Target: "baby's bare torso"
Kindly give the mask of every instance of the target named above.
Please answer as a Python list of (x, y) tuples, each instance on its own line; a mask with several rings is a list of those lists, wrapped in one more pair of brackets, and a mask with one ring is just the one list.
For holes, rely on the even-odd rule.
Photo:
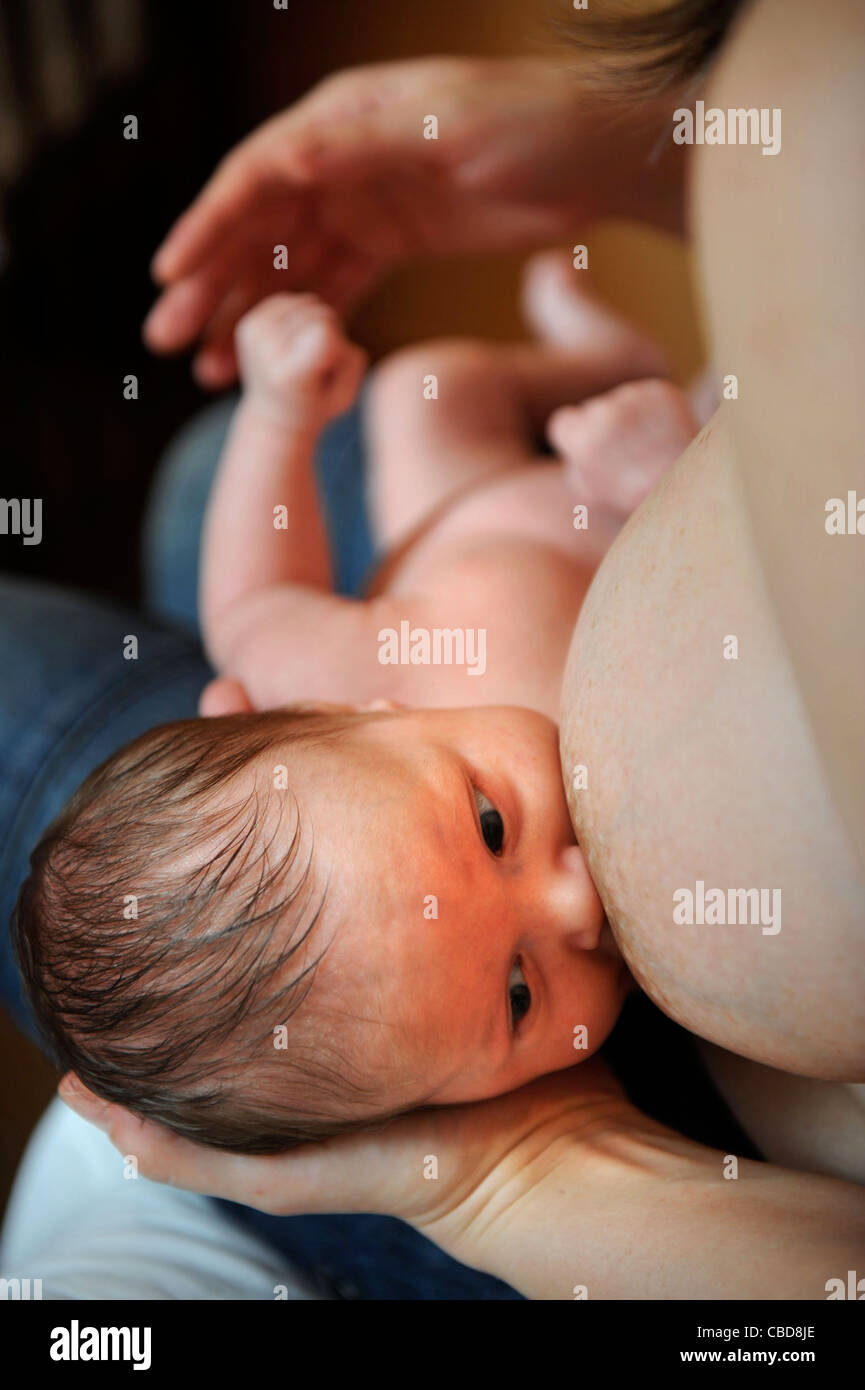
[[(400, 634), (399, 662), (385, 665), (392, 679), (392, 698), (423, 707), (511, 703), (536, 708), (556, 720), (565, 660), (579, 609), (599, 559), (597, 543), (564, 484), (560, 464), (540, 462), (470, 487), (443, 507), (381, 564), (370, 589), (384, 628)], [(461, 632), (465, 651), (472, 656), (472, 664), (423, 659), (423, 631), (430, 634), (430, 656), (436, 657), (435, 629)], [(439, 641), (438, 657), (447, 655), (447, 644)], [(458, 653), (460, 638), (449, 646)]]

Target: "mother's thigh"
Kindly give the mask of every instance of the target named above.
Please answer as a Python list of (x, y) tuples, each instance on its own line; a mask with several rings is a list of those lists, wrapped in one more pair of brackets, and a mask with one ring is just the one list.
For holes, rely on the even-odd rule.
[(29, 855), (41, 833), (87, 775), (119, 748), (158, 723), (196, 715), (199, 693), (213, 674), (193, 639), (143, 616), (77, 590), (61, 589), (45, 583), (0, 576), (0, 924), (0, 999), (30, 1034), (35, 1031), (12, 957), (8, 924), (22, 880), (27, 876)]

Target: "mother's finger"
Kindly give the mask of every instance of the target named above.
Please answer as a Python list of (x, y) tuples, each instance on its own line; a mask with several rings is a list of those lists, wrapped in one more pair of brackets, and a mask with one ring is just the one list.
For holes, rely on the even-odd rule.
[(443, 156), (435, 144), (422, 140), (423, 121), (433, 92), (440, 88), (440, 70), (435, 64), (414, 62), (406, 64), (381, 64), (330, 75), (286, 111), (272, 117), (231, 151), (223, 160), (189, 209), (177, 220), (152, 259), (152, 274), (162, 284), (184, 277), (214, 253), (236, 225), (252, 216), (262, 201), (276, 197), (287, 200), (313, 186), (333, 186), (411, 158), (434, 164)]
[(249, 274), (238, 280), (223, 298), (206, 327), (204, 340), (194, 358), (192, 366), (193, 375), (200, 386), (209, 390), (219, 390), (230, 386), (238, 377), (238, 364), (234, 331), (238, 322), (248, 310), (276, 288), (272, 280), (273, 272), (263, 271), (256, 275)]
[[(235, 326), (248, 310), (269, 295), (284, 291), (316, 289), (320, 267), (328, 253), (327, 237), (313, 233), (311, 217), (299, 213), (291, 226), (271, 227), (267, 236), (263, 230), (254, 237), (250, 235), (242, 252), (235, 257), (231, 282), (210, 317), (207, 327), (207, 339), (202, 354), (204, 358), (211, 343), (219, 347), (226, 341), (233, 343)], [(287, 253), (285, 267), (274, 265), (273, 236), (278, 236)]]
[(143, 339), (153, 351), (166, 353), (180, 351), (197, 338), (224, 294), (224, 284), (211, 280), (206, 272), (186, 278), (172, 285), (160, 295), (145, 319), (142, 329)]
[(189, 208), (177, 219), (151, 261), (151, 273), (163, 285), (186, 275), (216, 253), (237, 226), (254, 217), (261, 206), (279, 199), (288, 205), (294, 190), (300, 196), (314, 176), (308, 151), (316, 142), (310, 131), (310, 108), (314, 108), (314, 91), (286, 112), (278, 113), (249, 135), (225, 156)]
[(261, 205), (271, 201), (276, 193), (288, 197), (291, 184), (286, 170), (275, 176), (268, 147), (267, 127), (262, 127), (222, 160), (208, 182), (190, 206), (176, 221), (152, 259), (151, 272), (159, 283), (166, 284), (187, 275), (217, 252), (238, 225), (254, 216)]
[[(349, 1188), (358, 1188), (356, 1165), (327, 1152), (334, 1147), (334, 1141), (307, 1145), (300, 1149), (273, 1155), (248, 1155), (194, 1143), (151, 1121), (142, 1120), (123, 1107), (98, 1099), (73, 1077), (64, 1077), (58, 1092), (71, 1109), (104, 1131), (121, 1155), (134, 1157), (141, 1176), (171, 1186), (245, 1204), (267, 1212), (301, 1214), (334, 1210), (365, 1210), (365, 1205), (353, 1206)], [(351, 1184), (339, 1180), (339, 1172), (351, 1177)]]
[[(321, 259), (323, 238), (305, 202), (290, 198), (278, 203), (262, 200), (255, 212), (232, 226), (220, 245), (189, 274), (169, 285), (154, 305), (144, 325), (145, 341), (157, 352), (179, 351), (205, 332), (216, 341), (230, 335), (240, 314), (271, 290), (309, 286), (315, 281), (310, 269)], [(275, 261), (276, 245), (284, 246), (288, 258), (284, 268)], [(252, 286), (252, 294), (238, 296), (238, 288)]]

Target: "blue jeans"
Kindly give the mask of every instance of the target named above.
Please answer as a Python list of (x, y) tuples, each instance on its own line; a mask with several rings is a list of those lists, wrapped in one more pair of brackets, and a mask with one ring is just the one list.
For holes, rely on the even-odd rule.
[[(183, 431), (166, 456), (155, 480), (143, 533), (144, 608), (139, 613), (75, 590), (0, 574), (0, 921), (0, 999), (25, 1032), (37, 1037), (14, 963), (7, 926), (33, 847), (44, 829), (92, 769), (143, 731), (169, 720), (195, 716), (201, 690), (213, 674), (201, 652), (196, 613), (198, 550), (204, 509), (234, 401), (219, 401)], [(362, 1215), (272, 1217), (235, 1204), (221, 1203), (237, 1219), (255, 1228), (330, 1293), (348, 1299), (516, 1299), (521, 1296), (502, 1282), (458, 1263), (404, 1223), (390, 1217)], [(321, 493), (329, 524), (339, 589), (357, 593), (373, 556), (363, 497), (363, 458), (357, 409), (331, 424), (317, 458)], [(138, 637), (138, 659), (124, 660), (124, 639), (132, 633)]]

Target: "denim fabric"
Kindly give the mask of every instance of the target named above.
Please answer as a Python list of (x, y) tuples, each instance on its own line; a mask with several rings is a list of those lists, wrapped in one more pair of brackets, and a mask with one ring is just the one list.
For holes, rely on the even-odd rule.
[[(2, 923), (0, 962), (1, 999), (24, 1030), (34, 1037), (34, 1026), (22, 995), (7, 928), (21, 882), (27, 876), (29, 853), (45, 828), (92, 769), (138, 735), (159, 723), (196, 715), (199, 693), (212, 674), (196, 643), (182, 633), (83, 592), (16, 577), (0, 576), (0, 911)], [(138, 639), (138, 660), (124, 660), (124, 643), (130, 635)]]
[[(197, 592), (201, 522), (219, 454), (237, 398), (231, 395), (202, 412), (179, 434), (167, 452), (155, 480), (143, 528), (143, 571), (146, 605), (151, 613), (198, 635)], [(317, 460), (319, 492), (329, 534), (336, 587), (343, 594), (358, 594), (373, 561), (373, 548), (365, 509), (363, 456), (360, 425), (362, 404), (332, 422), (321, 439)]]
[[(0, 921), (0, 985), (3, 1002), (24, 1030), (35, 1037), (34, 1025), (22, 993), (6, 929), (34, 842), (90, 771), (134, 737), (157, 724), (197, 714), (198, 694), (213, 674), (200, 651), (196, 617), (198, 550), (203, 511), (234, 401), (228, 398), (209, 408), (183, 432), (167, 454), (155, 481), (143, 531), (144, 611), (137, 613), (75, 590), (0, 574)], [(290, 1260), (336, 1297), (371, 1299), (515, 1299), (521, 1296), (500, 1282), (457, 1263), (407, 1225), (391, 1217), (347, 1215), (275, 1218), (229, 1203), (219, 1203), (237, 1219), (266, 1237)], [(357, 593), (373, 554), (363, 501), (363, 458), (357, 410), (333, 422), (323, 441), (318, 462), (323, 501), (329, 524), (340, 591)], [(138, 639), (138, 659), (125, 660), (124, 645), (132, 634)]]

